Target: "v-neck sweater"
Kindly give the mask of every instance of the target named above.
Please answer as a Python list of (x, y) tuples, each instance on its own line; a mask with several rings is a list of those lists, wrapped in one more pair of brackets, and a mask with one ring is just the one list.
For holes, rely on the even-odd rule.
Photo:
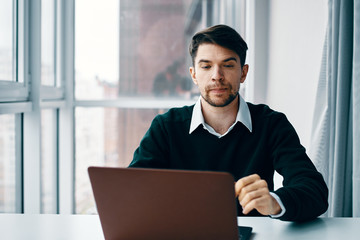
[[(252, 132), (240, 122), (235, 125), (232, 131), (220, 138), (211, 134), (200, 125), (190, 134), (189, 130), (194, 105), (171, 109), (166, 113), (156, 116), (135, 152), (130, 167), (215, 171), (224, 171), (232, 174), (235, 181), (243, 177), (256, 173), (267, 182), (270, 191), (278, 195), (285, 207), (286, 211), (279, 219), (293, 221), (302, 221), (312, 219), (320, 215), (326, 211), (328, 206), (328, 189), (323, 178), (307, 155), (305, 149), (301, 144), (298, 136), (295, 130), (284, 114), (273, 110), (263, 104), (255, 105), (247, 102), (250, 111), (252, 124)], [(283, 176), (283, 186), (275, 191), (273, 180), (274, 170)], [(253, 216), (260, 215), (255, 209), (249, 215)], [(241, 208), (238, 204), (238, 215), (242, 216)]]

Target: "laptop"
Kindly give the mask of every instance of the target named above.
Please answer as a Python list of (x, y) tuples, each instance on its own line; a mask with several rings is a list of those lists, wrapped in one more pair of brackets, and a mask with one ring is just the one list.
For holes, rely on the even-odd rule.
[(252, 227), (237, 227), (236, 205), (234, 189), (234, 179), (229, 173), (196, 171), (125, 168), (89, 167), (88, 171), (97, 208), (104, 235), (107, 240), (155, 239), (159, 240), (164, 239), (168, 240), (201, 239), (212, 240), (227, 239), (231, 240), (240, 239), (245, 240), (250, 238)]

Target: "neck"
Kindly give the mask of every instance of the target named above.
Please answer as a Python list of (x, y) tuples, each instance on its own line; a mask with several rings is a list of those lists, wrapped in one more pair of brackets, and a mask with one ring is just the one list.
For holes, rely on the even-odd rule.
[(201, 99), (202, 113), (204, 117), (204, 121), (209, 125), (217, 132), (220, 134), (224, 134), (234, 122), (235, 122), (239, 106), (239, 94), (233, 101), (226, 106), (222, 107), (216, 107), (212, 106), (205, 101), (206, 100)]

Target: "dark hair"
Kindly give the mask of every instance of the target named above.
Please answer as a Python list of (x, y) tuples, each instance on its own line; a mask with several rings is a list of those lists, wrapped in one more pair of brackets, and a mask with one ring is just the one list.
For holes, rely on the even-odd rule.
[(241, 66), (243, 67), (245, 63), (246, 56), (246, 52), (248, 48), (246, 43), (236, 30), (226, 25), (216, 25), (205, 29), (195, 34), (192, 38), (191, 42), (189, 46), (189, 50), (192, 60), (193, 66), (195, 66), (195, 58), (197, 54), (198, 48), (201, 44), (206, 43), (216, 44), (229, 49), (237, 53), (240, 59)]

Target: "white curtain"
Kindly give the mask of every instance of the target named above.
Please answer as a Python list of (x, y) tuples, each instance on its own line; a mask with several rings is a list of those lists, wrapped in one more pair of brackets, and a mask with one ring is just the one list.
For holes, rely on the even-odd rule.
[(309, 153), (318, 169), (324, 176), (329, 188), (329, 208), (326, 215), (332, 217), (360, 217), (360, 101), (360, 0), (328, 0), (329, 9), (327, 33), (324, 46), (322, 64), (317, 93), (313, 122), (312, 141)]

